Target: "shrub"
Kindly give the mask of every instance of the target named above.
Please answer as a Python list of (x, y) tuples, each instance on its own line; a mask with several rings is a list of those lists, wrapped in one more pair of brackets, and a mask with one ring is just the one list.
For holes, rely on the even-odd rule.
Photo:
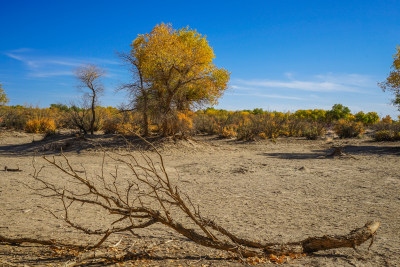
[(390, 124), (387, 119), (384, 118), (379, 122), (373, 125), (372, 128), (373, 129), (377, 132), (386, 130), (387, 131), (396, 132), (400, 132), (400, 122), (393, 122), (393, 120)]
[(105, 121), (103, 126), (103, 130), (105, 134), (120, 134), (126, 136), (130, 135), (134, 135), (136, 133), (140, 133), (141, 128), (138, 125), (128, 122), (119, 121), (110, 119), (110, 120)]
[(245, 121), (241, 123), (240, 123), (237, 130), (237, 139), (240, 140), (248, 141), (253, 140), (261, 133), (261, 131), (257, 126), (256, 124), (251, 121)]
[(303, 130), (302, 135), (303, 136), (310, 140), (315, 140), (322, 136), (326, 133), (326, 129), (324, 125), (319, 123), (313, 123), (311, 124)]
[(366, 114), (365, 114), (361, 111), (356, 114), (355, 115), (355, 120), (361, 122), (366, 125), (372, 125), (378, 123), (380, 118), (376, 112), (369, 112)]
[(375, 132), (374, 136), (374, 140), (377, 141), (392, 141), (394, 136), (393, 137), (393, 132), (388, 130), (383, 130)]
[(364, 131), (363, 127), (361, 122), (348, 121), (344, 119), (341, 119), (335, 124), (334, 129), (340, 138), (349, 138), (356, 137), (363, 133)]
[(139, 113), (130, 112), (116, 113), (111, 114), (104, 120), (102, 129), (105, 134), (114, 134), (129, 135), (133, 135), (134, 133), (138, 133), (142, 134), (142, 127), (138, 124), (142, 121)]
[(366, 124), (370, 125), (378, 123), (380, 119), (377, 113), (375, 112), (369, 112), (366, 114), (367, 122)]
[(186, 137), (191, 135), (193, 132), (193, 113), (189, 111), (185, 111), (187, 112), (177, 112), (176, 120), (175, 122), (174, 129), (174, 133), (182, 137)]
[(305, 120), (309, 121), (322, 122), (326, 121), (326, 117), (327, 111), (320, 109), (316, 109), (312, 110), (298, 110), (292, 115), (295, 117), (299, 119)]
[(327, 118), (331, 121), (334, 121), (342, 119), (347, 119), (350, 113), (350, 109), (340, 104), (336, 104), (334, 105), (333, 105), (331, 110), (326, 112), (326, 114)]
[(114, 119), (110, 119), (105, 121), (103, 126), (103, 130), (105, 134), (113, 134), (118, 133), (118, 122)]
[(284, 130), (284, 125), (287, 120), (286, 114), (280, 113), (270, 113), (266, 112), (266, 113), (259, 115), (245, 115), (242, 121), (239, 125), (237, 131), (237, 138), (240, 140), (254, 140), (258, 137), (265, 138), (275, 138), (281, 135)]
[(136, 133), (140, 133), (141, 128), (137, 125), (129, 123), (125, 123), (121, 122), (116, 125), (116, 133), (127, 136), (129, 135), (133, 135)]
[(378, 127), (381, 129), (377, 129), (377, 130), (374, 135), (374, 140), (377, 141), (400, 141), (400, 123), (395, 123), (387, 124), (386, 122), (385, 127)]
[(307, 123), (306, 119), (297, 117), (297, 115), (293, 115), (295, 116), (291, 116), (290, 120), (288, 122), (286, 127), (287, 129), (287, 136), (293, 136), (295, 137), (302, 136), (304, 131), (306, 131), (308, 126), (309, 126), (309, 123)]
[(25, 127), (25, 131), (29, 133), (45, 133), (50, 134), (54, 133), (56, 129), (56, 125), (53, 119), (47, 118), (41, 118), (39, 119), (29, 119), (26, 123)]
[(194, 119), (194, 127), (196, 131), (196, 132), (210, 134), (216, 134), (218, 131), (218, 125), (214, 117), (215, 116), (199, 113), (201, 114), (197, 114)]
[(221, 131), (219, 131), (219, 137), (224, 138), (232, 138), (237, 136), (237, 130), (235, 126), (226, 126), (228, 127), (223, 127)]
[(390, 115), (388, 115), (386, 116), (381, 119), (382, 124), (383, 123), (391, 124), (393, 121)]
[(25, 126), (28, 119), (27, 116), (26, 108), (25, 108), (21, 106), (10, 107), (4, 106), (5, 107), (0, 107), (3, 121), (1, 122), (1, 126), (5, 127), (10, 129), (23, 130)]

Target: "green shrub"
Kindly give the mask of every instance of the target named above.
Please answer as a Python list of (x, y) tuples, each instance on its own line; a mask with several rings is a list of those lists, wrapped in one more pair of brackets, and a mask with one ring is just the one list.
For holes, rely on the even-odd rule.
[(342, 119), (347, 119), (351, 113), (349, 108), (344, 106), (341, 104), (336, 104), (334, 105), (333, 105), (331, 110), (327, 111), (326, 113), (327, 119), (328, 117), (330, 121), (334, 121)]
[(377, 113), (375, 112), (368, 112), (367, 114), (363, 114), (365, 113), (361, 111), (356, 114), (355, 115), (355, 120), (359, 122), (361, 122), (366, 125), (372, 125), (378, 123), (380, 119)]

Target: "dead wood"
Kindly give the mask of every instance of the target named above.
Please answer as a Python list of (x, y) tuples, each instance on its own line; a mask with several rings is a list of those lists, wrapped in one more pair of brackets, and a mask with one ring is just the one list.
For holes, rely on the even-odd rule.
[(21, 172), (23, 171), (18, 168), (20, 167), (16, 168), (9, 168), (6, 166), (5, 166), (3, 171), (8, 172)]
[[(344, 235), (327, 235), (320, 237), (311, 237), (301, 241), (286, 243), (268, 243), (255, 241), (239, 237), (215, 222), (202, 216), (199, 207), (193, 204), (190, 198), (175, 185), (166, 170), (162, 155), (150, 144), (156, 154), (156, 158), (152, 158), (147, 154), (139, 151), (138, 155), (131, 153), (104, 152), (99, 175), (90, 178), (86, 172), (77, 171), (64, 154), (59, 157), (43, 158), (48, 164), (57, 169), (62, 177), (68, 181), (65, 185), (58, 185), (42, 174), (44, 167), (36, 167), (32, 176), (37, 183), (37, 187), (31, 188), (35, 194), (45, 198), (58, 199), (63, 207), (62, 214), (50, 211), (51, 215), (62, 220), (69, 226), (86, 234), (100, 236), (99, 241), (91, 246), (74, 245), (81, 248), (98, 248), (105, 242), (110, 235), (123, 232), (131, 232), (135, 229), (145, 228), (155, 224), (162, 224), (200, 245), (217, 249), (232, 252), (241, 257), (265, 256), (270, 254), (279, 255), (287, 255), (291, 253), (310, 253), (322, 250), (344, 247), (355, 247), (374, 237), (379, 226), (380, 222), (371, 222)], [(106, 227), (93, 229), (84, 226), (71, 215), (75, 210), (76, 205), (81, 209), (87, 209), (98, 208), (110, 214), (115, 220)], [(0, 235), (0, 241), (8, 243), (34, 243), (51, 246), (60, 245), (65, 245), (52, 240), (41, 240), (29, 238), (12, 239)], [(129, 177), (121, 177), (119, 166), (129, 171)], [(106, 167), (110, 162), (116, 167), (112, 173)], [(129, 251), (126, 255), (118, 256), (122, 258), (129, 257)], [(181, 221), (176, 218), (188, 218)], [(68, 186), (74, 184), (74, 189)]]
[(370, 247), (372, 245), (376, 232), (380, 225), (380, 222), (368, 222), (362, 227), (352, 230), (349, 234), (345, 235), (327, 235), (320, 237), (311, 237), (299, 242), (288, 243), (281, 245), (276, 245), (265, 248), (265, 251), (270, 254), (280, 255), (284, 254), (293, 253), (310, 253), (325, 250), (347, 247), (356, 249), (355, 248), (363, 243), (368, 240), (371, 239)]
[(53, 247), (66, 247), (70, 248), (83, 249), (88, 247), (84, 246), (83, 246), (75, 244), (68, 244), (56, 241), (57, 240), (47, 239), (39, 239), (26, 237), (20, 238), (13, 238), (0, 235), (0, 242), (2, 243), (6, 243), (16, 245), (24, 243), (38, 244)]

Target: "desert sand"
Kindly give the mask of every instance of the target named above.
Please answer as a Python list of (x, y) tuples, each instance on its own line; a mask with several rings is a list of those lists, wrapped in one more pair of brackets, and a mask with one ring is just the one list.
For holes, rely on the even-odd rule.
[[(314, 141), (297, 138), (283, 138), (250, 142), (240, 142), (235, 140), (219, 139), (214, 136), (197, 136), (189, 141), (185, 140), (175, 141), (171, 139), (156, 143), (164, 158), (167, 169), (177, 185), (200, 207), (203, 214), (241, 237), (272, 242), (285, 242), (302, 240), (308, 237), (330, 234), (345, 234), (371, 220), (380, 221), (381, 225), (374, 242), (368, 251), (369, 241), (354, 250), (350, 248), (322, 251), (287, 262), (292, 266), (400, 266), (400, 142), (373, 142), (371, 138), (345, 139), (328, 138)], [(41, 135), (12, 132), (1, 132), (0, 137), (0, 170), (6, 168), (20, 168), (20, 172), (0, 171), (0, 234), (15, 238), (19, 237), (48, 238), (73, 243), (95, 242), (97, 237), (89, 237), (51, 216), (45, 209), (61, 209), (60, 202), (34, 195), (32, 190), (22, 184), (34, 185), (32, 164), (47, 165), (38, 155), (59, 155), (60, 147), (75, 166), (82, 166), (89, 172), (96, 173), (101, 163), (102, 153), (100, 147), (68, 135), (45, 138)], [(136, 231), (137, 236), (122, 234), (113, 235), (106, 241), (105, 246), (131, 247), (137, 251), (151, 251), (151, 257), (146, 259), (124, 262), (125, 265), (178, 266), (240, 266), (245, 265), (227, 253), (200, 246), (161, 225), (156, 224), (146, 229)], [(0, 266), (63, 266), (74, 263), (74, 256), (57, 253), (44, 246), (26, 243), (16, 246), (0, 243)], [(105, 149), (123, 148), (123, 140), (115, 136), (97, 135), (89, 140), (101, 143)], [(91, 226), (100, 225), (107, 220), (108, 215), (92, 211), (78, 218)], [(61, 179), (55, 169), (47, 167), (42, 171), (56, 181)], [(345, 154), (333, 157), (327, 156), (339, 146)], [(90, 266), (101, 266), (106, 262), (92, 262)], [(267, 267), (273, 263), (264, 263)]]

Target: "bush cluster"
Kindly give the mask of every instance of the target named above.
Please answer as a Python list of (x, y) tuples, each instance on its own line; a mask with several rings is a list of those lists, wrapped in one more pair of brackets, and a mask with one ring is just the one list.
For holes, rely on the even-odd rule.
[(374, 126), (375, 130), (374, 137), (375, 141), (400, 141), (400, 122), (394, 123), (390, 120), (390, 122), (388, 119), (384, 120), (382, 118), (382, 121)]
[(25, 127), (25, 131), (29, 133), (42, 133), (51, 134), (55, 133), (56, 129), (56, 125), (54, 120), (49, 118), (41, 118), (39, 119), (29, 119), (26, 123)]
[(380, 131), (375, 132), (374, 137), (375, 141), (400, 141), (400, 132), (384, 130)]
[[(340, 138), (350, 138), (359, 136), (364, 132), (364, 128), (368, 127), (376, 131), (375, 140), (397, 140), (400, 123), (393, 121), (389, 115), (380, 120), (379, 116), (374, 112), (351, 114), (348, 108), (341, 105), (334, 105), (331, 110), (327, 111), (319, 109), (309, 110), (299, 110), (293, 113), (272, 112), (259, 109), (239, 111), (230, 111), (211, 108), (194, 112), (189, 110), (177, 111), (170, 115), (167, 120), (157, 119), (154, 114), (149, 114), (148, 119), (150, 134), (162, 134), (159, 129), (167, 130), (167, 135), (172, 135), (178, 138), (185, 138), (194, 134), (205, 134), (216, 135), (222, 138), (235, 138), (239, 140), (274, 139), (281, 136), (304, 137), (311, 140), (317, 139), (325, 135), (326, 131), (332, 127)], [(0, 106), (0, 127), (38, 133), (48, 133), (53, 132), (57, 129), (64, 128), (81, 130), (88, 127), (91, 117), (88, 109), (58, 104), (52, 104), (50, 108), (44, 108), (17, 106)], [(112, 107), (96, 107), (95, 129), (103, 131), (107, 134), (114, 134), (131, 135), (137, 133), (144, 134), (142, 114), (136, 111), (124, 112)], [(167, 121), (168, 128), (160, 124)]]
[[(209, 109), (197, 112), (194, 121), (195, 130), (199, 133), (211, 134), (212, 135), (216, 134), (222, 138), (232, 138), (236, 137), (239, 140), (272, 139), (282, 136), (291, 136), (298, 137), (303, 136), (310, 139), (316, 139), (324, 134), (326, 130), (325, 125), (322, 119), (316, 116), (309, 116), (309, 112), (287, 113), (262, 111), (262, 109), (256, 109), (252, 111), (247, 110), (243, 111), (235, 111), (237, 112), (222, 110)], [(325, 114), (321, 112), (320, 114)]]

